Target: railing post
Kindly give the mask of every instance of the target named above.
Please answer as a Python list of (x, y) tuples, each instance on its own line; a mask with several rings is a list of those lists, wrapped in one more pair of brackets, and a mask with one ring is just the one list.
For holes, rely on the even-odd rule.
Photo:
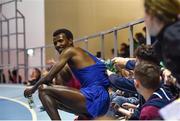
[[(0, 14), (0, 42), (1, 54), (0, 52), (1, 56), (1, 64), (3, 67), (3, 40), (2, 33), (3, 35), (2, 31), (2, 27), (3, 29), (2, 24), (3, 26), (2, 21), (2, 16), (3, 18), (1, 11)], [(0, 4), (0, 9), (2, 12), (2, 6)]]
[(84, 49), (88, 50), (88, 39), (86, 39), (84, 40), (85, 44), (85, 48)]
[(43, 70), (43, 48), (40, 48), (40, 52), (41, 62), (41, 70)]
[(25, 74), (26, 74), (26, 78), (28, 81), (29, 68), (29, 55), (27, 53), (28, 49), (25, 49), (26, 62), (25, 71), (26, 69)]
[(101, 36), (101, 45), (100, 43), (101, 49), (101, 58), (104, 59), (105, 58), (104, 51), (104, 34), (101, 34), (100, 38)]
[(114, 30), (114, 57), (117, 57), (118, 55), (118, 45), (117, 34), (117, 30)]
[(130, 48), (130, 57), (133, 57), (134, 55), (134, 45), (133, 32), (133, 26), (131, 24), (128, 29), (129, 29), (129, 34)]
[[(17, 10), (17, 1), (13, 1), (15, 2), (15, 25), (16, 31), (15, 29), (16, 36), (16, 40), (15, 38), (16, 44), (16, 65), (17, 73), (18, 77), (17, 75), (17, 80), (18, 82), (16, 83), (19, 83), (19, 43), (18, 38), (19, 40), (18, 31), (18, 18), (16, 17), (18, 17), (17, 13), (18, 15)], [(8, 34), (8, 36), (9, 36), (9, 35)]]
[(10, 66), (10, 38), (9, 33), (10, 35), (9, 26), (9, 20), (7, 20), (7, 35), (8, 33), (7, 39), (8, 51), (7, 49), (8, 53), (8, 63)]

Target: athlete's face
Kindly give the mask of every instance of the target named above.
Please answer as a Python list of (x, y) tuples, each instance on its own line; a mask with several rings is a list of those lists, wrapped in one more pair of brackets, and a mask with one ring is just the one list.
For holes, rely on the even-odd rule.
[(72, 46), (72, 40), (68, 40), (65, 34), (63, 33), (61, 34), (60, 34), (54, 37), (53, 40), (54, 45), (57, 51), (60, 53), (66, 48), (70, 46), (71, 44)]

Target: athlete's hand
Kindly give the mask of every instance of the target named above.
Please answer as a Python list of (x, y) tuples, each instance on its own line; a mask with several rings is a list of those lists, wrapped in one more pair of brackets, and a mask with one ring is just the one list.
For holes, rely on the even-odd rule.
[(31, 96), (35, 91), (36, 90), (32, 87), (27, 87), (24, 91), (24, 95), (26, 98)]
[(120, 57), (116, 57), (111, 60), (115, 65), (117, 68), (124, 68), (128, 60), (127, 59), (127, 58)]

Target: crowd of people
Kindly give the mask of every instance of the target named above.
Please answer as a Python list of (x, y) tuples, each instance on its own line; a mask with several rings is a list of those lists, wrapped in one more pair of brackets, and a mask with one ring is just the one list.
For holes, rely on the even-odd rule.
[[(176, 0), (161, 0), (157, 1), (153, 0), (145, 0), (144, 4), (145, 10), (145, 23), (149, 33), (154, 39), (153, 45), (145, 45), (145, 38), (138, 32), (135, 37), (139, 39), (140, 46), (137, 47), (135, 53), (135, 58), (114, 57), (109, 63), (96, 57), (87, 51), (73, 45), (73, 34), (68, 29), (58, 29), (53, 34), (53, 41), (55, 48), (59, 54), (59, 61), (53, 63), (52, 67), (47, 74), (40, 79), (35, 85), (25, 90), (23, 95), (26, 97), (31, 96), (37, 89), (39, 92), (39, 97), (47, 113), (52, 120), (60, 120), (61, 118), (58, 112), (59, 109), (78, 115), (77, 120), (90, 119), (133, 119), (140, 120), (167, 119), (166, 115), (170, 107), (173, 107), (174, 111), (180, 105), (178, 102), (180, 85), (179, 68), (179, 54), (180, 38), (179, 34), (180, 30), (179, 21), (179, 9), (180, 3)], [(67, 82), (71, 81), (75, 80), (80, 83), (80, 88), (67, 85)], [(53, 85), (52, 82), (54, 79), (61, 85)], [(179, 115), (174, 116), (170, 115), (171, 118), (180, 119)], [(122, 48), (126, 48), (128, 47), (122, 43)], [(168, 49), (176, 50), (174, 51), (169, 51)], [(111, 67), (117, 71), (112, 71)], [(100, 57), (100, 53), (98, 53), (98, 57)], [(174, 105), (178, 105), (175, 109)], [(173, 6), (173, 9), (168, 8)]]
[(22, 78), (20, 74), (18, 74), (18, 70), (16, 69), (11, 70), (13, 71), (9, 70), (8, 71), (8, 77), (6, 77), (3, 71), (5, 70), (1, 69), (0, 70), (0, 83), (11, 83), (15, 84), (16, 83), (20, 83), (18, 84), (22, 83)]
[[(142, 33), (138, 33), (135, 35), (138, 45), (135, 49), (135, 58), (129, 58), (129, 48), (126, 43), (122, 43), (119, 55), (119, 57), (113, 57), (110, 61), (111, 66), (108, 65), (105, 60), (97, 58), (96, 56), (101, 57), (100, 52), (95, 56), (87, 51), (79, 47), (75, 47), (73, 43), (73, 34), (68, 29), (59, 29), (53, 32), (53, 43), (59, 55), (59, 61), (49, 60), (49, 68), (42, 72), (38, 69), (34, 68), (30, 79), (25, 84), (32, 86), (25, 88), (24, 95), (26, 97), (30, 97), (37, 89), (39, 93), (39, 98), (46, 112), (52, 120), (60, 120), (61, 118), (59, 114), (58, 109), (73, 113), (78, 116), (76, 120), (105, 119), (148, 120), (175, 119), (180, 119), (180, 114), (176, 115), (172, 113), (166, 114), (170, 111), (175, 111), (180, 109), (180, 101), (179, 103), (180, 95), (180, 46), (180, 0), (144, 0), (145, 19), (146, 29), (142, 29), (145, 31), (147, 29), (152, 39), (152, 45), (146, 45), (145, 37)], [(17, 83), (17, 70), (11, 74), (9, 70), (10, 79), (13, 83)], [(5, 79), (1, 70), (0, 70), (2, 83)], [(22, 82), (21, 77), (18, 77), (20, 83)]]

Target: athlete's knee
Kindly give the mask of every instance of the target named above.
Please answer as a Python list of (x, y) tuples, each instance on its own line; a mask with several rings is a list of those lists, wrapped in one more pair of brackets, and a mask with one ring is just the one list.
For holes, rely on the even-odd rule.
[(46, 95), (46, 91), (48, 86), (44, 84), (43, 84), (41, 85), (40, 85), (38, 89), (39, 95), (40, 99), (41, 98), (45, 95)]

